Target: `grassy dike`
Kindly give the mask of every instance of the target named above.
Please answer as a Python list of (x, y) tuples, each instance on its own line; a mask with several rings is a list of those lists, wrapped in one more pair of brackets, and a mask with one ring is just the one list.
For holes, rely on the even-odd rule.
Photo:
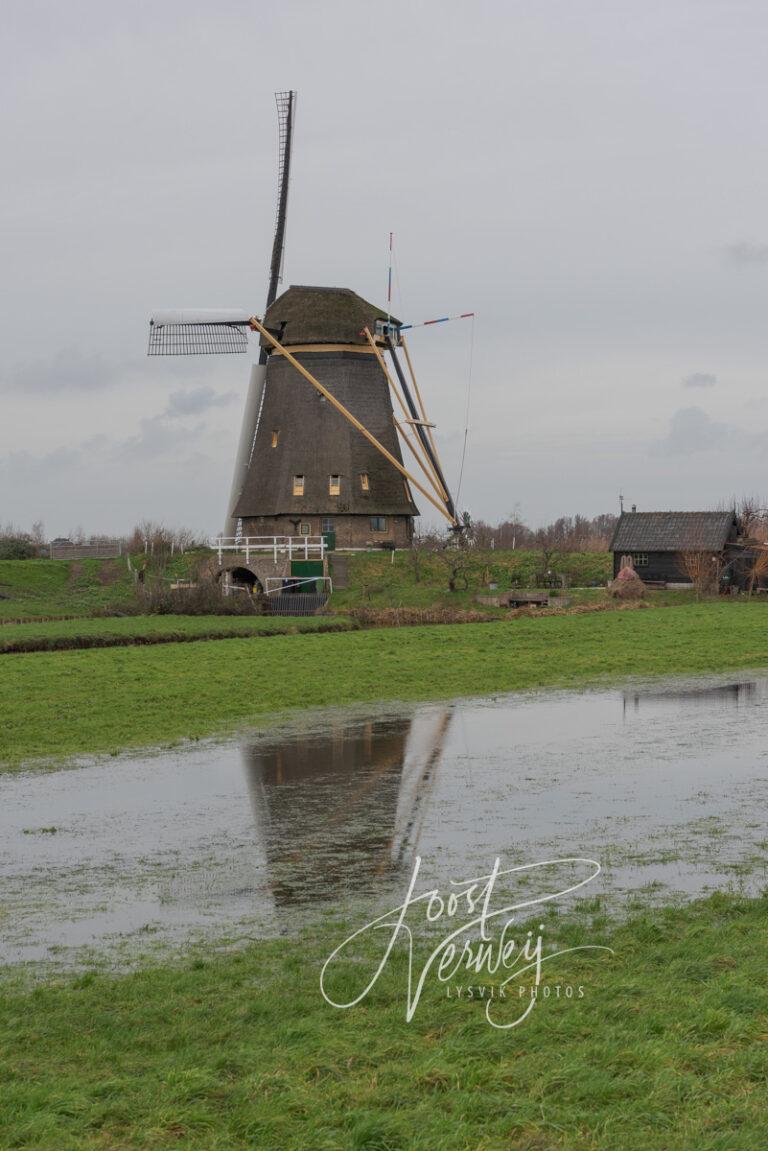
[(9, 655), (0, 659), (0, 764), (8, 768), (39, 758), (114, 751), (231, 731), (239, 725), (262, 722), (271, 713), (302, 708), (384, 700), (412, 700), (584, 684), (621, 677), (703, 673), (768, 666), (768, 608), (762, 603), (715, 602), (681, 607), (542, 618), (523, 618), (491, 624), (384, 629), (327, 635), (296, 635), (138, 647)]
[(260, 637), (303, 632), (345, 631), (355, 627), (352, 620), (339, 616), (282, 617), (276, 616), (213, 616), (146, 615), (118, 618), (90, 618), (0, 625), (0, 654), (13, 654), (37, 651), (52, 651), (206, 640), (256, 636)]
[[(764, 974), (768, 943), (768, 902), (718, 894), (687, 907), (638, 914), (610, 928), (593, 909), (567, 914), (557, 944), (609, 943), (616, 953), (611, 958), (560, 957), (544, 977), (548, 986), (584, 986), (583, 998), (540, 1001), (523, 1025), (506, 1033), (489, 1027), (479, 1000), (448, 1001), (436, 980), (429, 984), (410, 1025), (404, 1018), (406, 963), (401, 952), (363, 1003), (345, 1012), (323, 1002), (318, 987), (319, 967), (344, 934), (329, 926), (298, 941), (277, 940), (117, 977), (94, 971), (29, 988), (8, 978), (0, 986), (0, 1146), (39, 1151), (91, 1151), (181, 1147), (216, 1151), (601, 1151), (764, 1151), (768, 1072), (768, 991)], [(360, 985), (349, 982), (345, 991), (350, 998)]]

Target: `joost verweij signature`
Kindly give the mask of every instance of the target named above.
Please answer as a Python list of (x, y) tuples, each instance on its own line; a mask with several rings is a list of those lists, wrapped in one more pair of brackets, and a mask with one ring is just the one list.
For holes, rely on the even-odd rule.
[[(321, 970), (320, 987), (323, 997), (333, 1008), (348, 1009), (361, 1002), (372, 990), (387, 965), (398, 938), (404, 939), (407, 951), (406, 1021), (412, 1021), (430, 972), (441, 983), (448, 984), (463, 974), (504, 978), (494, 983), (494, 993), (486, 1000), (485, 1013), (489, 1025), (504, 1031), (518, 1026), (529, 1016), (537, 1002), (544, 964), (566, 954), (585, 951), (614, 953), (610, 947), (588, 944), (544, 952), (543, 924), (538, 924), (538, 934), (525, 930), (523, 939), (515, 929), (516, 913), (552, 902), (590, 884), (602, 871), (599, 862), (587, 858), (568, 857), (502, 869), (498, 856), (489, 874), (462, 881), (450, 880), (450, 890), (444, 897), (436, 887), (416, 895), (416, 885), (422, 861), (417, 855), (405, 900), (349, 935), (328, 957)], [(373, 932), (390, 931), (382, 956), (370, 976), (361, 964), (353, 965), (367, 982), (353, 998), (337, 1002), (327, 990), (332, 970), (350, 953), (353, 944)], [(587, 864), (592, 872), (580, 881), (564, 887), (496, 907), (493, 901), (505, 879), (549, 867)], [(414, 932), (405, 919), (414, 907), (431, 930), (444, 923), (448, 928), (417, 970), (414, 955)], [(498, 1018), (500, 1000), (506, 999), (505, 988), (525, 975), (530, 977), (531, 993), (524, 1009), (514, 1018), (504, 1022)]]

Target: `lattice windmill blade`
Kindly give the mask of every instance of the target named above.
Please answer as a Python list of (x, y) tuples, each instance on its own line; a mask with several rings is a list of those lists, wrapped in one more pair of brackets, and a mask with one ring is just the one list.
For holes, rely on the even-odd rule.
[(297, 95), (296, 91), (282, 91), (275, 94), (278, 117), (278, 189), (276, 219), (270, 270), (266, 308), (270, 307), (276, 297), (278, 284), (282, 281), (287, 219), (287, 210), (296, 109)]
[(155, 312), (150, 319), (150, 330), (148, 348), (148, 355), (187, 355), (244, 353), (248, 351), (249, 314), (239, 309), (186, 309), (182, 310)]

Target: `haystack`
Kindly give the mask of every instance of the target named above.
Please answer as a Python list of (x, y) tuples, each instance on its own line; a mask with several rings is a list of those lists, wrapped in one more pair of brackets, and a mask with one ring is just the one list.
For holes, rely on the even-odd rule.
[(632, 566), (627, 565), (621, 569), (616, 577), (612, 582), (609, 589), (612, 596), (623, 600), (632, 600), (644, 598), (645, 592), (645, 587), (642, 580)]

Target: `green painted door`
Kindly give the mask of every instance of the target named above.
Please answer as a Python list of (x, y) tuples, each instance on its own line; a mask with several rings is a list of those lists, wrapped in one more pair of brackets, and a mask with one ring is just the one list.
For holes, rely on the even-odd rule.
[[(309, 580), (310, 577), (322, 577), (324, 574), (323, 562), (315, 560), (292, 560), (290, 573), (292, 577), (296, 577), (302, 580)], [(314, 593), (322, 590), (323, 585), (315, 582), (307, 582), (300, 584), (297, 590), (306, 593)]]

